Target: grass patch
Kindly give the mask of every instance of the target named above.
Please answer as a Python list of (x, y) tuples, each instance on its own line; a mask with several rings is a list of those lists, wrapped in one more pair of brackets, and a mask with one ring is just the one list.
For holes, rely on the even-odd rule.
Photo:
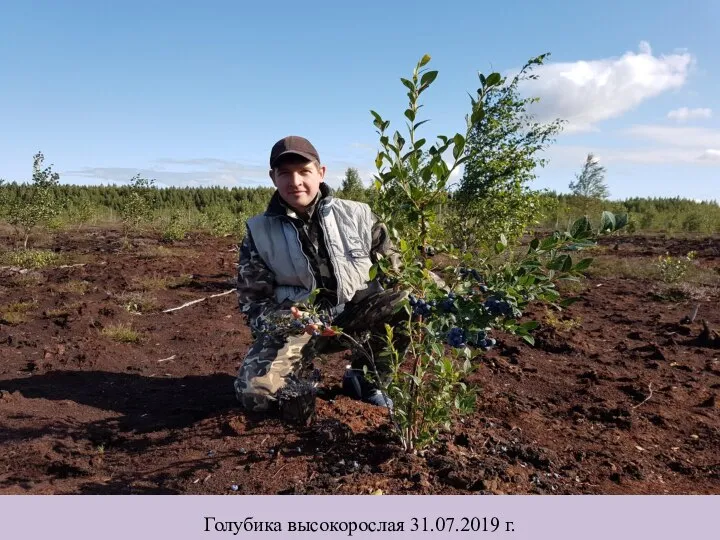
[(660, 301), (675, 302), (680, 302), (689, 300), (698, 302), (709, 301), (720, 296), (720, 289), (716, 286), (709, 286), (683, 282), (684, 283), (666, 284), (660, 284), (651, 291), (652, 297)]
[(558, 290), (562, 295), (567, 296), (571, 296), (580, 294), (584, 292), (588, 289), (588, 284), (586, 280), (581, 280), (577, 281), (571, 280), (560, 280), (557, 285)]
[(659, 279), (659, 273), (655, 261), (645, 258), (630, 258), (608, 257), (600, 256), (595, 258), (586, 271), (586, 274), (591, 277), (607, 277), (642, 279), (648, 279), (652, 280)]
[(139, 292), (125, 292), (119, 295), (118, 299), (125, 310), (135, 314), (147, 313), (159, 310), (159, 306), (155, 298), (144, 292)]
[(0, 252), (0, 265), (13, 266), (29, 269), (37, 269), (62, 264), (63, 260), (62, 256), (50, 250), (28, 249), (23, 249), (19, 250)]
[(60, 284), (54, 287), (57, 292), (64, 293), (74, 294), (82, 296), (82, 295), (86, 294), (90, 286), (90, 283), (84, 280), (72, 280)]
[(27, 313), (37, 307), (37, 302), (33, 300), (34, 301), (18, 302), (0, 307), (0, 319), (11, 325), (15, 325), (27, 322)]
[(714, 287), (720, 287), (720, 268), (715, 268), (715, 269), (704, 267), (697, 265), (692, 265), (687, 271), (682, 281), (692, 284)]
[(66, 307), (52, 309), (45, 311), (45, 316), (48, 318), (59, 318), (66, 317), (70, 315), (70, 310)]
[(658, 258), (629, 257), (625, 258), (600, 256), (595, 258), (585, 273), (590, 277), (612, 277), (654, 280), (676, 285), (685, 283), (710, 287), (720, 287), (720, 273), (715, 270), (695, 264), (689, 264), (683, 271), (682, 275), (676, 278), (668, 279), (668, 275), (664, 275)]
[(45, 282), (46, 281), (42, 274), (35, 272), (30, 272), (23, 274), (19, 274), (13, 277), (11, 281), (14, 286), (22, 288), (32, 287), (36, 287)]
[(568, 333), (575, 329), (580, 328), (582, 324), (582, 320), (578, 318), (570, 318), (560, 317), (546, 308), (544, 320), (543, 319), (544, 324), (562, 333)]
[(139, 332), (133, 329), (130, 325), (122, 324), (115, 325), (111, 325), (106, 327), (101, 330), (102, 335), (114, 341), (124, 343), (139, 343), (141, 340), (141, 336)]
[(133, 280), (133, 288), (139, 289), (144, 291), (157, 290), (173, 289), (190, 284), (192, 280), (192, 275), (186, 274), (179, 276), (160, 276), (158, 275), (141, 278)]

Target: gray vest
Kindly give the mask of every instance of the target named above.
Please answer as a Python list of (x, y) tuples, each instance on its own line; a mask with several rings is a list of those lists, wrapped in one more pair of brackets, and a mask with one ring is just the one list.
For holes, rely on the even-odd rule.
[[(337, 283), (338, 304), (342, 305), (352, 299), (356, 292), (368, 288), (369, 272), (372, 265), (370, 257), (374, 217), (368, 204), (327, 197), (319, 201), (316, 211)], [(317, 286), (309, 259), (303, 252), (299, 232), (287, 216), (262, 214), (249, 219), (247, 223), (259, 255), (275, 275), (275, 298), (278, 303), (288, 300), (294, 303), (304, 301)]]

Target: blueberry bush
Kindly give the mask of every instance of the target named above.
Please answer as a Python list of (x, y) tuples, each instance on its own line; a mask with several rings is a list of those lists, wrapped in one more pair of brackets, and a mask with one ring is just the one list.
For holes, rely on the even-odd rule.
[[(418, 62), (410, 78), (400, 80), (407, 89), (408, 106), (405, 112), (407, 132), (389, 134), (390, 122), (374, 111), (370, 111), (379, 136), (380, 148), (376, 160), (377, 172), (374, 183), (376, 212), (388, 225), (402, 259), (400, 269), (393, 267), (388, 260), (381, 260), (371, 269), (370, 278), (381, 276), (385, 286), (407, 290), (410, 294), (403, 308), (407, 315), (406, 323), (400, 328), (386, 327), (387, 346), (392, 362), (392, 378), (385, 389), (394, 402), (393, 422), (404, 450), (413, 452), (433, 442), (443, 429), (449, 429), (456, 415), (471, 412), (478, 391), (467, 384), (479, 356), (497, 345), (496, 329), (511, 333), (534, 345), (532, 332), (539, 324), (534, 320), (522, 320), (526, 307), (534, 301), (547, 302), (561, 309), (573, 300), (562, 300), (556, 286), (559, 280), (578, 280), (591, 263), (591, 258), (578, 258), (577, 253), (593, 245), (598, 232), (611, 232), (623, 225), (623, 218), (603, 213), (602, 230), (594, 231), (586, 217), (576, 220), (567, 231), (558, 231), (547, 237), (533, 239), (525, 250), (517, 254), (501, 231), (490, 249), (463, 253), (447, 245), (444, 255), (452, 264), (434, 262), (431, 246), (440, 244), (434, 236), (439, 210), (452, 194), (449, 183), (452, 173), (470, 158), (466, 142), (485, 119), (494, 89), (504, 82), (500, 74), (479, 75), (481, 86), (470, 100), (471, 108), (466, 118), (466, 132), (449, 136), (439, 135), (431, 146), (417, 130), (429, 120), (419, 120), (420, 98), (439, 74), (427, 69), (430, 57), (426, 55)], [(395, 350), (392, 337), (398, 331), (411, 336), (408, 351)]]

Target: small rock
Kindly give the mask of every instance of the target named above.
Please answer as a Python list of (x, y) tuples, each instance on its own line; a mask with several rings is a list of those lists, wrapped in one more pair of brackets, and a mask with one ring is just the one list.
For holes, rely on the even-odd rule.
[(239, 486), (234, 484), (232, 485), (231, 485), (230, 489), (233, 491), (237, 491), (239, 490)]

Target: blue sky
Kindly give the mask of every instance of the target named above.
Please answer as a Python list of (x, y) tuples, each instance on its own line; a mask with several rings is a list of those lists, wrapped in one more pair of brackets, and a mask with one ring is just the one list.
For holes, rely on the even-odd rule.
[(398, 77), (409, 75), (418, 59), (427, 52), (440, 76), (425, 95), (426, 138), (463, 130), (469, 93), (477, 88), (477, 72), (510, 71), (537, 54), (551, 52), (550, 60), (526, 91), (542, 98), (535, 112), (539, 119), (565, 118), (569, 126), (547, 153), (551, 164), (539, 172), (534, 187), (566, 191), (588, 152), (594, 152), (605, 166), (612, 199), (636, 196), (675, 196), (720, 200), (720, 24), (720, 3), (710, 0), (671, 3), (643, 1), (567, 2), (304, 2), (302, 11), (295, 2), (124, 2), (3, 2), (0, 31), (0, 178), (22, 181), (30, 177), (33, 153), (41, 149), (64, 183), (125, 183), (137, 172), (167, 185), (269, 185), (267, 161), (271, 144), (287, 134), (305, 135), (314, 143), (328, 168), (328, 183), (337, 186), (347, 166), (357, 167), (366, 183), (371, 180), (378, 144), (369, 109), (375, 109), (400, 129), (406, 96)]

